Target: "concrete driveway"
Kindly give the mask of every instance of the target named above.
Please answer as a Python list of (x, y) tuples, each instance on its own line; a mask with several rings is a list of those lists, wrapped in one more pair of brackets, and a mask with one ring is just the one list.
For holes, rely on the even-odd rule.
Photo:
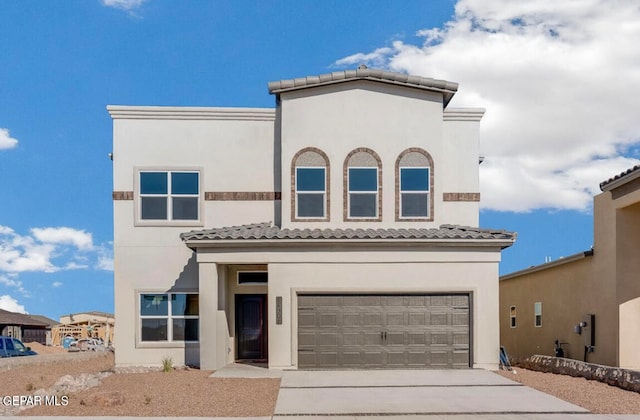
[(312, 416), (316, 419), (326, 416), (338, 416), (342, 419), (384, 415), (389, 416), (440, 418), (496, 417), (529, 419), (538, 418), (592, 418), (585, 409), (532, 389), (485, 370), (376, 370), (370, 371), (284, 371), (276, 405), (274, 418), (285, 418), (289, 420), (298, 416)]

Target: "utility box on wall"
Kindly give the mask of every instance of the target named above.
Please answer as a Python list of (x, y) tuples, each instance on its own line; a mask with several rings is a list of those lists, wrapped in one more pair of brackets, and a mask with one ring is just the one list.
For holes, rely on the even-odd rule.
[(581, 325), (584, 336), (584, 340), (586, 351), (591, 352), (595, 352), (595, 314), (588, 314), (583, 318), (583, 322), (579, 325)]

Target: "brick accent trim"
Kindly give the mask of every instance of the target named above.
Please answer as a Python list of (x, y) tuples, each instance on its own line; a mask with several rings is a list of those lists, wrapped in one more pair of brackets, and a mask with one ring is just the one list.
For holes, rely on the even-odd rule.
[[(330, 221), (330, 206), (331, 202), (330, 195), (331, 188), (330, 177), (330, 162), (328, 157), (321, 149), (314, 147), (306, 147), (297, 152), (292, 159), (291, 166), (290, 198), (291, 216), (291, 221), (302, 222), (326, 222)], [(306, 152), (313, 152), (319, 154), (325, 162), (326, 184), (326, 195), (325, 199), (326, 213), (325, 218), (312, 219), (298, 218), (296, 216), (296, 210), (295, 206), (296, 194), (295, 175), (296, 163), (299, 157)]]
[[(436, 189), (434, 183), (435, 175), (434, 177), (435, 169), (433, 159), (427, 151), (421, 148), (413, 147), (407, 149), (400, 153), (395, 163), (395, 221), (401, 222), (404, 221), (411, 221), (426, 222), (434, 220), (434, 197)], [(426, 157), (429, 163), (430, 171), (430, 181), (429, 198), (430, 202), (429, 217), (425, 218), (419, 218), (413, 219), (400, 217), (400, 162), (405, 155), (415, 152), (419, 153)]]
[(443, 201), (448, 202), (480, 202), (480, 193), (443, 193)]
[[(377, 222), (382, 221), (382, 181), (383, 177), (382, 170), (382, 162), (378, 154), (371, 149), (364, 147), (359, 147), (350, 152), (345, 159), (343, 167), (343, 221), (362, 222)], [(378, 209), (378, 214), (377, 218), (350, 218), (348, 214), (348, 175), (349, 161), (353, 155), (360, 152), (368, 153), (377, 161), (378, 175), (378, 201), (377, 205)]]
[(281, 192), (205, 192), (204, 197), (205, 201), (266, 201), (281, 200)]
[(133, 200), (134, 196), (134, 195), (133, 191), (114, 191), (113, 190), (112, 195), (113, 200)]

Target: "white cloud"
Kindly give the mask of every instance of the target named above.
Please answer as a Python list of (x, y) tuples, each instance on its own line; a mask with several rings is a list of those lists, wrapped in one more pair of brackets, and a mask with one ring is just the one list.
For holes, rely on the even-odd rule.
[(93, 246), (92, 235), (82, 230), (78, 230), (66, 227), (59, 227), (57, 228), (35, 228), (31, 229), (32, 235), (41, 242), (49, 244), (65, 244), (72, 245), (82, 250), (91, 249)]
[(0, 150), (7, 149), (11, 149), (16, 147), (18, 143), (18, 140), (10, 136), (9, 130), (4, 128), (0, 128)]
[(142, 6), (142, 4), (146, 2), (146, 0), (101, 0), (102, 4), (107, 7), (111, 7), (127, 11), (131, 11), (138, 8)]
[(14, 273), (6, 274), (6, 275), (0, 274), (0, 284), (9, 287), (14, 288), (24, 296), (29, 298), (30, 294), (23, 286), (23, 282), (17, 279), (17, 275)]
[(358, 53), (337, 61), (335, 65), (350, 65), (365, 62), (393, 70), (459, 82), (460, 88), (450, 106), (478, 106), (488, 108), (481, 125), (481, 150), (486, 159), (481, 168), (482, 208), (512, 211), (526, 211), (538, 208), (571, 209), (588, 209), (600, 182), (640, 162), (623, 152), (640, 141), (640, 120), (637, 115), (640, 104), (640, 59), (634, 40), (640, 39), (640, 4), (618, 0), (585, 0), (566, 2), (551, 0), (532, 0), (525, 2), (502, 0), (459, 0), (456, 5), (456, 17), (441, 28), (427, 28), (417, 34), (425, 39), (421, 46), (398, 41), (369, 53)]
[(12, 312), (16, 312), (24, 314), (28, 313), (23, 305), (20, 305), (17, 300), (8, 295), (2, 295), (0, 298), (0, 308)]
[(62, 282), (56, 281), (52, 283), (52, 287), (57, 288), (61, 287), (63, 284)]
[(31, 235), (19, 235), (11, 228), (4, 226), (0, 226), (0, 273), (41, 272), (54, 272), (65, 270), (85, 269), (103, 264), (102, 260), (109, 255), (110, 249), (102, 245), (94, 246), (91, 234), (85, 231), (66, 227), (34, 228), (30, 230)]

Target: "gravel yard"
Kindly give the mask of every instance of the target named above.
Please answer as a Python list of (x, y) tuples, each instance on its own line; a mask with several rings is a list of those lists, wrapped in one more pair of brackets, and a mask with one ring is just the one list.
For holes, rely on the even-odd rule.
[(640, 394), (635, 392), (625, 390), (599, 382), (563, 375), (533, 371), (515, 367), (515, 373), (504, 371), (497, 371), (500, 375), (556, 397), (587, 409), (593, 413), (604, 414), (640, 414)]
[[(212, 372), (193, 369), (178, 369), (170, 372), (123, 373), (113, 374), (104, 378), (99, 386), (70, 394), (67, 406), (38, 406), (22, 411), (20, 415), (91, 416), (226, 416), (232, 417), (255, 416), (272, 416), (280, 384), (280, 379), (256, 379), (208, 378)], [(66, 375), (77, 375), (113, 370), (113, 353), (84, 353), (51, 355), (32, 345), (41, 355), (19, 359), (28, 359), (34, 364), (7, 366), (7, 359), (0, 359), (0, 396), (15, 395), (30, 395), (42, 388), (48, 389), (60, 378)], [(585, 408), (595, 413), (612, 414), (640, 414), (640, 394), (623, 390), (593, 381), (548, 373), (542, 373), (516, 368), (517, 374), (501, 371), (501, 375)], [(57, 357), (65, 360), (53, 361)]]

